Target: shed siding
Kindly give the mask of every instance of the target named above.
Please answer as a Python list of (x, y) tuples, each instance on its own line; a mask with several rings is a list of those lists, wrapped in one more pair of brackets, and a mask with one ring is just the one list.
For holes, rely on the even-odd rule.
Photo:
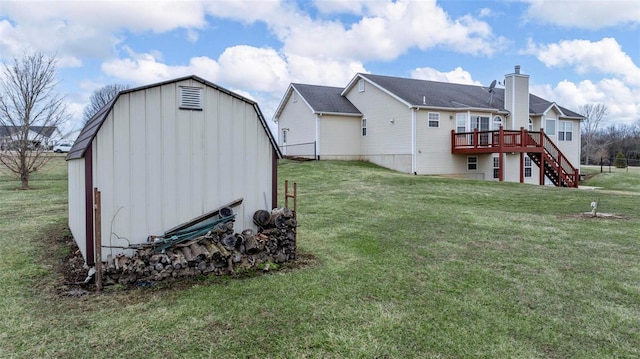
[(367, 136), (360, 136), (360, 149), (363, 159), (391, 169), (407, 173), (412, 171), (411, 159), (412, 155), (412, 122), (411, 111), (408, 106), (393, 98), (372, 84), (367, 83), (364, 92), (359, 92), (357, 86), (352, 87), (346, 94), (347, 99), (364, 114), (367, 121)]
[[(235, 226), (236, 230), (252, 228), (251, 216), (256, 209), (270, 209), (273, 148), (261, 125), (253, 105), (195, 81), (188, 80), (181, 82), (167, 84), (121, 95), (94, 140), (94, 185), (102, 191), (102, 236), (104, 245), (119, 246), (145, 242), (148, 235), (157, 235), (179, 224), (240, 198), (244, 199), (243, 205), (234, 209), (237, 214)], [(203, 111), (179, 110), (178, 105), (180, 84), (204, 88)], [(123, 251), (117, 249), (103, 250), (103, 261), (109, 253), (116, 254)]]
[[(287, 156), (314, 156), (314, 143), (316, 140), (316, 127), (315, 120), (316, 116), (302, 99), (300, 95), (296, 93), (296, 96), (289, 96), (287, 102), (279, 116), (278, 123), (278, 142), (282, 149), (283, 154)], [(283, 129), (287, 128), (287, 147), (283, 149)], [(295, 102), (294, 97), (298, 99)]]
[(360, 159), (360, 145), (361, 117), (354, 117), (330, 115), (323, 115), (319, 120), (320, 141), (319, 145), (320, 149), (319, 151), (321, 159), (354, 160)]
[(86, 246), (85, 201), (85, 197), (84, 193), (85, 183), (85, 165), (82, 159), (68, 161), (68, 189), (69, 197), (68, 201), (69, 221), (69, 226), (82, 253), (86, 257)]

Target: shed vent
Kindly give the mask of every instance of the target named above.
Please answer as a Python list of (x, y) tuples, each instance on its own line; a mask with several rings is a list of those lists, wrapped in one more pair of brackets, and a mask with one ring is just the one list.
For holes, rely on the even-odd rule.
[(198, 110), (202, 110), (202, 88), (194, 87), (180, 87), (180, 109)]

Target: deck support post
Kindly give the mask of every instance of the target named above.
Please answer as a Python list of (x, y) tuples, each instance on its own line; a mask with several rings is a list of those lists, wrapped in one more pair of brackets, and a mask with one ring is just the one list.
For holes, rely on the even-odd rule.
[(519, 166), (520, 172), (520, 177), (519, 179), (520, 183), (524, 183), (524, 152), (520, 152), (520, 162)]

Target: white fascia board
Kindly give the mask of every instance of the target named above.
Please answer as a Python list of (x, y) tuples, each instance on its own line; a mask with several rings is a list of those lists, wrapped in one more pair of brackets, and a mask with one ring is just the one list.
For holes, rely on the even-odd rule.
[(278, 123), (278, 119), (280, 115), (284, 108), (284, 106), (290, 97), (293, 90), (293, 86), (294, 85), (290, 84), (285, 92), (285, 94), (279, 104), (274, 113), (273, 119), (273, 122)]
[(507, 111), (501, 110), (494, 108), (484, 108), (466, 107), (462, 108), (446, 107), (424, 106), (411, 105), (408, 107), (415, 108), (421, 110), (437, 110), (442, 111), (461, 112), (474, 111), (487, 112), (505, 114), (510, 113)]
[(356, 114), (357, 113), (349, 113), (331, 112), (317, 111), (313, 113), (316, 114), (320, 116), (327, 115), (345, 116), (352, 117), (361, 117), (364, 115), (360, 113)]
[(561, 116), (565, 116), (564, 113), (558, 105), (554, 102), (541, 114), (544, 116), (546, 116), (549, 111), (553, 108), (557, 109), (556, 110), (560, 115)]
[(345, 87), (341, 93), (341, 96), (345, 96), (348, 91), (356, 84), (359, 79), (363, 78), (361, 75), (361, 73), (357, 73), (350, 81)]

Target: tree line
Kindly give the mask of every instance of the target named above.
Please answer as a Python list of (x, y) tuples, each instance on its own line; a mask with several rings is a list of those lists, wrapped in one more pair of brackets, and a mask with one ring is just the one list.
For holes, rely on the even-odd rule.
[(622, 158), (629, 166), (640, 166), (640, 118), (631, 124), (614, 124), (606, 125), (605, 119), (608, 114), (608, 108), (606, 104), (586, 104), (581, 107), (579, 111), (585, 118), (581, 125), (581, 164), (593, 165), (602, 164), (613, 164), (616, 160)]

